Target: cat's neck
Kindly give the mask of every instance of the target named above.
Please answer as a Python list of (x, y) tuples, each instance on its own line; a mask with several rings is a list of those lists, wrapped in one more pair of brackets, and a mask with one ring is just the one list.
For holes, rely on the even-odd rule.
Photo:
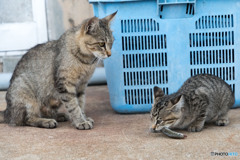
[(71, 51), (72, 55), (76, 57), (82, 64), (89, 65), (93, 65), (95, 64), (100, 60), (92, 54), (90, 53), (91, 54), (87, 54), (83, 52), (82, 51), (80, 47), (77, 48)]
[[(70, 33), (68, 33), (65, 35), (66, 37), (64, 37), (65, 43), (67, 45), (66, 49), (67, 47), (68, 52), (74, 56), (79, 62), (85, 65), (96, 65), (99, 60), (98, 58), (93, 55), (95, 54), (90, 53), (86, 48), (84, 42), (84, 38), (80, 37), (78, 37), (77, 36), (78, 40), (76, 40), (76, 33), (74, 31), (70, 31)], [(76, 43), (79, 42), (80, 40), (80, 43)], [(66, 38), (67, 36), (69, 38)]]

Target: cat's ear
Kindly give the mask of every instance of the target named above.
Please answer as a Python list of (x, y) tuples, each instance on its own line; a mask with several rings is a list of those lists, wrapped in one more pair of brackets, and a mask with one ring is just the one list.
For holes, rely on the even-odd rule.
[(171, 104), (172, 103), (174, 107), (173, 108), (174, 111), (179, 111), (183, 109), (184, 105), (184, 97), (185, 96), (182, 95), (178, 96), (175, 98), (171, 100)]
[(85, 30), (85, 33), (90, 34), (96, 31), (96, 30), (99, 26), (99, 19), (96, 17), (94, 17), (90, 19), (86, 22), (84, 30)]
[(171, 99), (171, 103), (174, 105), (178, 103), (182, 97), (182, 95), (180, 95), (178, 96), (173, 99)]
[(118, 11), (115, 12), (109, 15), (104, 18), (103, 19), (107, 20), (109, 24), (112, 20), (113, 20)]
[(162, 89), (156, 86), (154, 88), (154, 98), (160, 97), (164, 96), (164, 93)]

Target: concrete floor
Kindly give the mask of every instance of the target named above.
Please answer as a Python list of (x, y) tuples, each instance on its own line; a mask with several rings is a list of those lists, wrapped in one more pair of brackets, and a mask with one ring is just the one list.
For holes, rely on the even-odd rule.
[[(225, 127), (219, 127), (212, 124), (207, 124), (203, 131), (196, 133), (189, 133), (185, 131), (179, 131), (189, 136), (185, 139), (171, 139), (159, 133), (155, 134), (149, 132), (150, 121), (149, 114), (118, 114), (114, 112), (110, 105), (108, 91), (106, 86), (94, 86), (87, 89), (86, 111), (87, 115), (91, 117), (96, 121), (93, 130), (77, 130), (68, 122), (59, 123), (58, 128), (54, 129), (48, 129), (29, 127), (12, 127), (5, 124), (0, 124), (0, 160), (8, 160), (10, 159), (17, 160), (86, 160), (91, 159), (102, 160), (106, 159), (113, 160), (117, 159), (122, 160), (132, 159), (133, 160), (156, 160), (154, 159), (162, 160), (202, 159), (206, 160), (213, 159), (240, 159), (240, 113), (240, 109), (234, 109), (230, 110), (230, 124)], [(5, 100), (5, 92), (0, 92), (0, 110), (4, 110), (6, 105)], [(223, 152), (227, 152), (239, 155), (235, 156), (212, 156), (210, 152)]]

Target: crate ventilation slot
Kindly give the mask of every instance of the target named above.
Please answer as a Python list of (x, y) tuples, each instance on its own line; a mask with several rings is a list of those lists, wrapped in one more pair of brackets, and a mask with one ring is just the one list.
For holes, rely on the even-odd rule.
[(123, 68), (139, 68), (156, 67), (160, 67), (167, 66), (167, 53), (165, 52), (161, 53), (151, 53), (133, 54), (123, 54)]
[(161, 70), (159, 71), (142, 71), (128, 72), (124, 72), (123, 76), (124, 78), (124, 85), (127, 86), (147, 85), (149, 85), (168, 84), (168, 71), (166, 70)]
[(123, 36), (122, 39), (122, 49), (123, 51), (140, 50), (160, 49), (166, 49), (167, 47), (166, 39), (166, 35), (143, 35), (141, 36)]
[(194, 4), (187, 4), (186, 10), (186, 14), (193, 15), (194, 15)]
[(199, 47), (222, 46), (227, 46), (234, 45), (234, 31), (224, 31), (222, 32), (212, 32), (194, 33), (190, 33), (189, 35), (190, 47)]
[(235, 59), (234, 58), (234, 49), (223, 49), (221, 50), (210, 50), (190, 51), (190, 65), (197, 65), (214, 64), (223, 64), (234, 63)]
[(218, 28), (229, 28), (234, 27), (234, 21), (233, 14), (228, 14), (226, 15), (215, 15), (203, 16), (196, 21), (195, 24), (195, 28), (198, 29), (208, 29), (215, 28), (213, 29)]
[(143, 32), (150, 32), (159, 31), (159, 23), (152, 19), (128, 19), (126, 20), (121, 20), (121, 33), (126, 33)]
[(188, 18), (193, 17), (194, 13), (195, 15), (196, 4), (196, 0), (157, 0), (157, 11), (160, 19), (167, 19), (184, 18)]
[[(151, 88), (147, 88), (149, 89), (125, 89), (125, 103), (130, 105), (147, 104), (152, 104), (153, 102), (153, 89)], [(162, 88), (165, 94), (168, 94), (168, 88)]]
[(211, 68), (197, 68), (191, 69), (191, 76), (193, 76), (199, 74), (211, 74), (219, 77), (220, 78), (221, 78), (226, 81), (235, 80), (235, 67), (213, 67)]

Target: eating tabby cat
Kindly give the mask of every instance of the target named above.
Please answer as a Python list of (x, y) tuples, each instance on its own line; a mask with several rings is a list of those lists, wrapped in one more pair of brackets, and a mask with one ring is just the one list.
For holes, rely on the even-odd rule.
[(154, 86), (154, 103), (150, 114), (153, 122), (151, 129), (152, 132), (159, 131), (164, 127), (172, 129), (188, 129), (188, 131), (197, 132), (202, 130), (204, 126), (205, 122), (215, 121), (217, 126), (226, 126), (229, 122), (227, 114), (229, 110), (233, 105), (235, 101), (234, 94), (232, 91), (230, 86), (224, 81), (218, 77), (211, 75), (206, 74), (202, 74), (191, 77), (187, 80), (177, 92), (169, 95), (165, 95), (162, 89)]

